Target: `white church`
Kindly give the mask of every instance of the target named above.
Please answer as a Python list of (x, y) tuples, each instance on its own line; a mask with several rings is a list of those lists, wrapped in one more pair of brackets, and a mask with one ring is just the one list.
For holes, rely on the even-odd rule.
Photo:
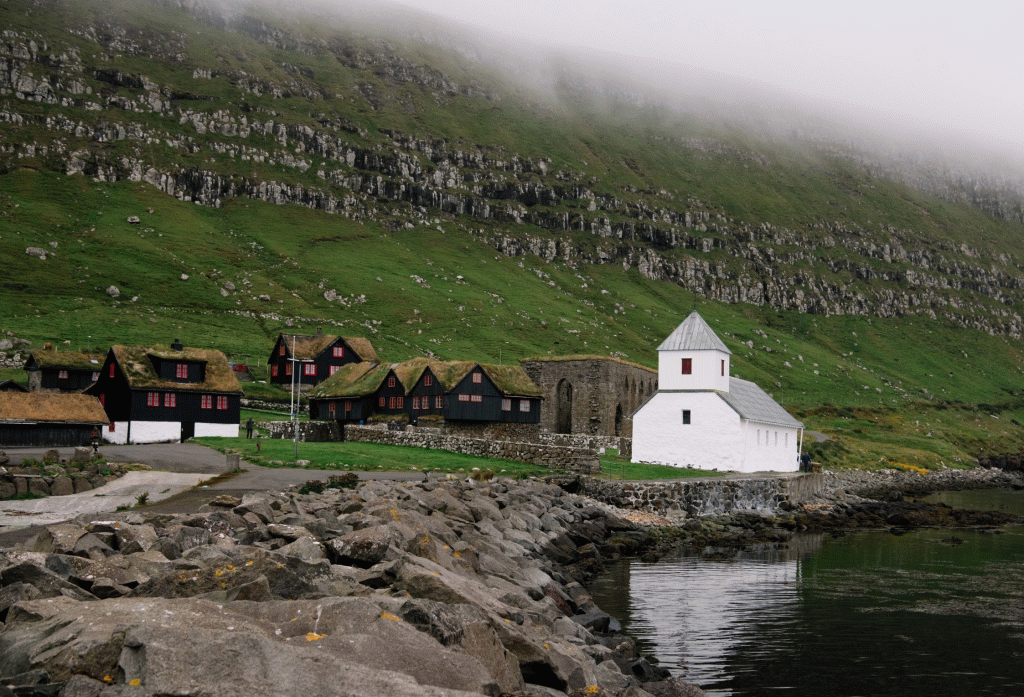
[(747, 472), (773, 471), (778, 472), (798, 471), (804, 425), (795, 419), (756, 384), (730, 376), (730, 351), (699, 314), (694, 310), (659, 347), (659, 390), (633, 414), (632, 462), (658, 464), (711, 470)]

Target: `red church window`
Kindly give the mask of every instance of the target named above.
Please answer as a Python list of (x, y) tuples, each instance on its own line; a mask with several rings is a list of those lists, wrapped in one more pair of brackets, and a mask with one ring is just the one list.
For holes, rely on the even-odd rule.
[(169, 393), (164, 393), (164, 407), (168, 408), (172, 408), (176, 407), (176, 393)]
[(692, 374), (692, 358), (682, 358), (682, 374), (687, 375)]
[(188, 370), (188, 363), (178, 363), (176, 366), (176, 379), (186, 379), (189, 377)]
[(343, 346), (334, 346), (332, 355), (336, 358), (343, 358), (345, 350)]
[(156, 407), (160, 406), (160, 397), (159, 393), (155, 392), (147, 392), (147, 407)]
[(212, 409), (213, 403), (212, 395), (201, 395), (201, 409)]

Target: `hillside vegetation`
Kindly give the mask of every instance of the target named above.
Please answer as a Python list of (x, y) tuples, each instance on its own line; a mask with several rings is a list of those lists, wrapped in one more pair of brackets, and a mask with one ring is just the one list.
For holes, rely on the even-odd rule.
[[(960, 189), (945, 197), (873, 174), (856, 152), (771, 141), (612, 95), (592, 96), (567, 79), (555, 82), (556, 94), (540, 98), (482, 60), (398, 33), (386, 38), (329, 18), (281, 18), (256, 8), (225, 15), (201, 3), (9, 0), (0, 9), (6, 30), (0, 42), (0, 175), (1, 330), (31, 342), (86, 348), (171, 342), (217, 348), (262, 365), (279, 331), (326, 332), (368, 337), (385, 361), (419, 355), (508, 363), (531, 355), (606, 354), (655, 367), (657, 344), (696, 306), (733, 352), (734, 373), (762, 384), (809, 426), (834, 437), (813, 451), (830, 464), (958, 465), (982, 453), (1019, 451), (1023, 442), (1021, 207), (1003, 192)], [(23, 380), (23, 373), (8, 369), (0, 377)]]

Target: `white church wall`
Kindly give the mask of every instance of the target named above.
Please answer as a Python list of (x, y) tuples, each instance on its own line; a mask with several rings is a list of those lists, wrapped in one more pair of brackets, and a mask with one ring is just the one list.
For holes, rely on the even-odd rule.
[[(715, 350), (702, 350), (698, 351), (659, 351), (659, 389), (666, 390), (693, 389), (709, 389), (723, 391), (729, 391), (729, 382), (730, 358), (729, 354)], [(682, 361), (685, 357), (691, 359), (691, 374), (682, 374)]]
[[(742, 466), (743, 436), (739, 417), (719, 396), (711, 392), (659, 392), (633, 416), (633, 446), (632, 461), (683, 467), (690, 466), (701, 469), (736, 470)], [(682, 410), (690, 411), (690, 425), (683, 424)]]
[(754, 422), (745, 422), (743, 428), (743, 457), (740, 471), (745, 472), (773, 471), (780, 472), (799, 471), (798, 454), (799, 429), (782, 427)]

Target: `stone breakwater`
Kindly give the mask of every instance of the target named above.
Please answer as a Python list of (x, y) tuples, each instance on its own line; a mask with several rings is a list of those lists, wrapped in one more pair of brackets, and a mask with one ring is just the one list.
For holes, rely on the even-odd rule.
[(614, 631), (617, 623), (593, 604), (583, 585), (608, 554), (637, 551), (649, 535), (605, 506), (546, 482), (364, 482), (355, 489), (327, 489), (321, 493), (260, 493), (238, 500), (224, 495), (193, 514), (119, 513), (98, 521), (52, 525), (16, 548), (0, 551), (0, 684), (14, 684), (21, 695), (180, 695), (243, 694), (303, 696), (452, 696), (485, 695), (663, 697), (704, 694), (641, 657), (631, 639)]

